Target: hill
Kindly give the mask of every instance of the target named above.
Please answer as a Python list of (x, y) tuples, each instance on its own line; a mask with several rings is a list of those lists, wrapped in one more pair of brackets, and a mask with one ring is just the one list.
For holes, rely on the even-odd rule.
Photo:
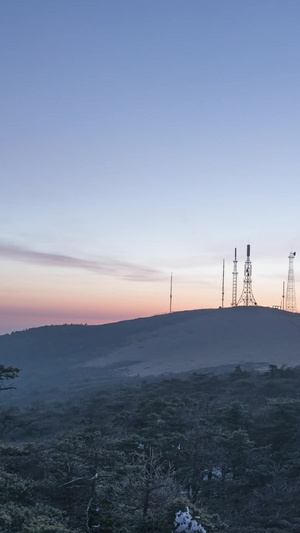
[(270, 364), (294, 366), (300, 364), (300, 316), (275, 309), (259, 307), (239, 307), (234, 308), (187, 311), (132, 320), (98, 326), (70, 325), (42, 327), (0, 336), (0, 360), (2, 364), (20, 367), (22, 371), (17, 383), (17, 390), (6, 396), (5, 402), (24, 400), (30, 401), (38, 399), (40, 394), (52, 399), (61, 399), (66, 394), (81, 394), (89, 390), (110, 385), (120, 379), (155, 376), (198, 371), (219, 371), (239, 365), (260, 369)]

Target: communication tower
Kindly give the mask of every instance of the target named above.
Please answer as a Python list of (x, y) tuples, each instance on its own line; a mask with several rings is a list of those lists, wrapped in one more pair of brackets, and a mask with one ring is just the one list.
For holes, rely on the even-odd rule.
[(223, 263), (222, 278), (222, 303), (221, 307), (224, 308), (224, 293), (225, 295), (224, 288), (225, 284), (224, 280), (225, 276), (225, 259), (223, 259)]
[(169, 312), (172, 313), (172, 305), (173, 289), (173, 276), (171, 272), (170, 285), (170, 303)]
[(282, 298), (281, 309), (284, 310), (285, 310), (285, 283), (283, 280), (283, 287)]
[(237, 248), (235, 248), (235, 253), (233, 263), (233, 270), (232, 274), (233, 274), (232, 294), (232, 301), (231, 305), (234, 307), (235, 306), (237, 306), (237, 275), (238, 277), (237, 265), (238, 261), (237, 260)]
[(294, 268), (293, 264), (295, 256), (296, 256), (296, 252), (290, 252), (289, 257), (288, 255), (289, 261), (289, 265), (288, 278), (286, 296), (286, 305), (285, 307), (286, 311), (293, 312), (297, 312), (296, 301), (295, 281), (294, 274)]
[(247, 258), (245, 262), (244, 269), (244, 276), (243, 289), (237, 305), (246, 305), (244, 306), (258, 305), (254, 297), (252, 290), (252, 264), (250, 258), (250, 246), (248, 243), (247, 248)]

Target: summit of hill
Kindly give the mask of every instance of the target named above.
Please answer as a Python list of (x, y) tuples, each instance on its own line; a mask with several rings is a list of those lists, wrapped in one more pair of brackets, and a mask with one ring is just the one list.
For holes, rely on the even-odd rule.
[(0, 336), (0, 363), (21, 368), (20, 377), (17, 381), (17, 390), (11, 393), (11, 398), (25, 398), (29, 401), (42, 394), (59, 398), (65, 393), (81, 394), (89, 390), (109, 385), (116, 380), (134, 378), (145, 378), (195, 372), (211, 372), (228, 371), (238, 365), (263, 371), (269, 364), (295, 366), (300, 363), (300, 314), (257, 306), (184, 311), (96, 326), (78, 325), (45, 326)]

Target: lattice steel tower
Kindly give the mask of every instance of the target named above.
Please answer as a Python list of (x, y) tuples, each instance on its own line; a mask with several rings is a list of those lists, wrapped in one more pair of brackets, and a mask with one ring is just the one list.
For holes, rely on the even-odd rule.
[(231, 306), (237, 306), (237, 275), (238, 277), (237, 265), (238, 261), (237, 260), (237, 248), (235, 248), (235, 253), (233, 263), (233, 270), (232, 274), (233, 274), (232, 294), (232, 301)]
[(294, 274), (294, 269), (293, 262), (296, 255), (296, 252), (291, 252), (288, 257), (289, 257), (289, 265), (288, 278), (286, 296), (286, 301), (285, 310), (291, 312), (297, 312), (296, 301), (295, 281)]
[(244, 275), (243, 290), (237, 305), (246, 305), (244, 306), (258, 305), (254, 297), (252, 290), (252, 264), (250, 258), (250, 246), (248, 243), (247, 248), (247, 258), (245, 262), (244, 269)]

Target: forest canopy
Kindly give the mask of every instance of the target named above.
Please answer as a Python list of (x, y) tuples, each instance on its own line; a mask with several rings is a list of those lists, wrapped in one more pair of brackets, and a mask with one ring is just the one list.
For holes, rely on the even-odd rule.
[[(207, 533), (282, 533), (300, 530), (298, 507), (300, 484), (300, 401), (299, 397), (300, 369), (272, 366), (264, 373), (249, 372), (238, 366), (231, 374), (219, 375), (192, 374), (187, 377), (138, 381), (112, 390), (99, 390), (97, 394), (67, 403), (37, 404), (26, 409), (8, 408), (0, 412), (1, 441), (0, 450), (0, 531), (52, 533), (79, 533), (96, 531), (108, 533), (170, 533), (177, 531), (174, 519), (188, 512), (195, 531), (201, 531), (200, 526)], [(18, 376), (18, 370), (7, 366), (11, 376)]]

